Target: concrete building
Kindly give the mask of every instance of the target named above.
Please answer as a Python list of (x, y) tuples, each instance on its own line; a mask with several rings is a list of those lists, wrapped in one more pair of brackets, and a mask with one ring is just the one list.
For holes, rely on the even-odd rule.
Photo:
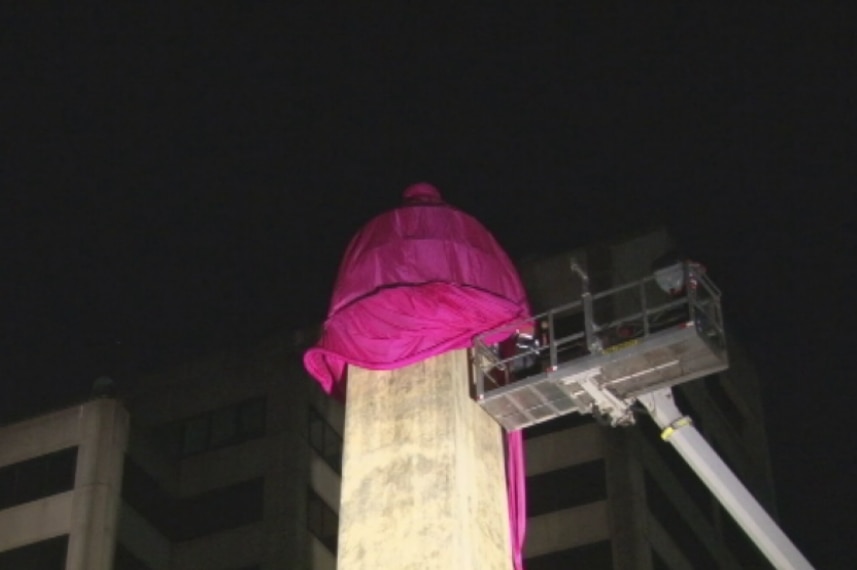
[(132, 422), (119, 531), (116, 570), (242, 570), (288, 568), (334, 569), (338, 521), (343, 412), (340, 404), (326, 397), (305, 375), (298, 357), (304, 347), (298, 337), (273, 339), (252, 351), (219, 355), (185, 365), (167, 374), (142, 379), (127, 392), (126, 404), (131, 411)]
[[(122, 403), (107, 397), (0, 429), (0, 568), (107, 569), (111, 557), (115, 570), (226, 570), (335, 569), (344, 407), (326, 396), (305, 374), (299, 357), (311, 336), (285, 334), (251, 350), (215, 355), (151, 377), (137, 379), (122, 389)], [(584, 416), (574, 414), (526, 429), (528, 524), (526, 552), (528, 570), (581, 568), (627, 570), (768, 568), (757, 551), (674, 451), (659, 439), (657, 428), (645, 416), (632, 428), (607, 428)], [(677, 388), (679, 404), (769, 511), (773, 510), (773, 495), (756, 377), (739, 347), (732, 346), (730, 371)], [(567, 302), (580, 292), (567, 267), (570, 255), (588, 268), (594, 290), (642, 276), (672, 244), (665, 232), (659, 232), (584, 248), (565, 255), (529, 259), (520, 264), (535, 310)], [(37, 492), (25, 484), (9, 487), (7, 480), (27, 482), (36, 471), (51, 474)], [(82, 552), (94, 558), (85, 563)]]
[(98, 399), (0, 428), (0, 569), (22, 569), (109, 570), (112, 566), (116, 541), (124, 453), (128, 435), (128, 416), (123, 407), (114, 399)]
[(219, 355), (185, 365), (165, 374), (140, 379), (124, 391), (122, 400), (101, 398), (0, 428), (0, 569), (19, 570), (265, 570), (279, 568), (331, 569), (335, 567), (343, 414), (341, 405), (327, 398), (306, 376), (298, 360), (299, 338), (273, 339), (252, 351)]

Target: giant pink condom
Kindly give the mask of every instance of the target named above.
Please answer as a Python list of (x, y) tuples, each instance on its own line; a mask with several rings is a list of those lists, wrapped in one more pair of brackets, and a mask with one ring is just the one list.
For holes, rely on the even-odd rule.
[(491, 234), (473, 217), (443, 202), (437, 189), (425, 182), (409, 187), (404, 194), (404, 205), (374, 218), (359, 231), (349, 244), (339, 270), (328, 314), (319, 343), (305, 354), (304, 364), (329, 394), (341, 391), (347, 363), (374, 370), (395, 369), (453, 349), (469, 347), (475, 335), (530, 316), (526, 296), (515, 267)]
[[(473, 217), (445, 203), (437, 189), (425, 182), (405, 189), (403, 206), (377, 216), (361, 229), (349, 244), (340, 267), (327, 317), (318, 343), (304, 354), (304, 366), (329, 394), (344, 398), (347, 363), (374, 370), (388, 370), (402, 367), (451, 350), (470, 347), (476, 335), (528, 317), (529, 309), (524, 289), (514, 266), (492, 235)], [(515, 568), (521, 570), (526, 518), (524, 460), (521, 433), (516, 431), (507, 436), (507, 481), (512, 548)]]

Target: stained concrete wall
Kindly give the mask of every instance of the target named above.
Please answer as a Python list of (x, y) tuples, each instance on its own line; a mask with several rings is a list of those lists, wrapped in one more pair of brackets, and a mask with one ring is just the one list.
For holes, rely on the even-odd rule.
[(467, 352), (453, 351), (395, 371), (370, 371), (352, 367), (349, 371), (338, 560), (338, 570), (452, 570), (456, 569), (507, 570), (512, 564), (501, 428), (469, 397)]

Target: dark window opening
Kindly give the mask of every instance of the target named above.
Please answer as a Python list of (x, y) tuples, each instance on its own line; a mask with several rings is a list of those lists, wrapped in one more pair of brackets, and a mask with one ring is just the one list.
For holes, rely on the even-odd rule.
[(578, 568), (590, 570), (613, 570), (613, 562), (611, 541), (601, 541), (526, 559), (525, 565), (528, 570), (567, 570), (573, 568)]
[(336, 553), (338, 544), (338, 526), (339, 522), (337, 513), (327, 505), (324, 501), (315, 491), (310, 488), (307, 494), (307, 525), (310, 532), (318, 538), (331, 552)]
[(308, 418), (308, 439), (311, 446), (328, 464), (336, 473), (341, 473), (343, 444), (342, 438), (326, 420), (322, 415), (313, 408), (310, 408)]
[(139, 558), (132, 553), (121, 543), (117, 543), (114, 556), (113, 570), (151, 570), (150, 566), (149, 566)]
[(75, 474), (77, 457), (77, 447), (71, 447), (0, 468), (0, 510), (70, 490), (74, 487)]
[(742, 434), (745, 428), (746, 420), (743, 413), (723, 385), (723, 380), (719, 374), (706, 377), (703, 381), (704, 385), (709, 395), (732, 428), (736, 430), (737, 434)]
[(676, 547), (680, 550), (695, 569), (704, 570), (716, 570), (718, 566), (717, 562), (707, 549), (705, 545), (692, 529), (680, 511), (673, 503), (670, 496), (661, 489), (659, 485), (649, 473), (644, 474), (647, 506), (651, 514), (671, 537)]
[(250, 524), (263, 519), (264, 499), (264, 478), (257, 478), (190, 497), (177, 499), (171, 496), (141, 467), (126, 457), (122, 495), (124, 500), (151, 524), (169, 539), (174, 541), (187, 540), (216, 532)]
[(176, 500), (165, 492), (157, 481), (140, 466), (126, 455), (123, 472), (122, 491), (122, 497), (127, 504), (133, 508), (145, 519), (166, 536), (170, 537), (170, 526), (174, 513), (174, 504)]
[(264, 480), (259, 478), (214, 490), (178, 501), (174, 527), (174, 536), (176, 540), (187, 540), (221, 531), (246, 525), (261, 520), (263, 516), (264, 494)]
[(68, 536), (64, 535), (54, 538), (38, 542), (3, 552), (0, 552), (0, 569), (19, 570), (64, 570), (66, 563)]
[(264, 435), (266, 419), (266, 403), (264, 398), (255, 398), (199, 415), (167, 426), (161, 430), (159, 435), (162, 442), (174, 457), (184, 457), (241, 443)]
[(531, 517), (604, 499), (607, 497), (605, 464), (601, 459), (584, 463), (533, 476), (527, 478), (527, 515)]

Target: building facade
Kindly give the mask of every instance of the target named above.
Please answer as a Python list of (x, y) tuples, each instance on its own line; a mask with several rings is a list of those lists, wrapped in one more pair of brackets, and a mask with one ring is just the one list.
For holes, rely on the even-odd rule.
[(265, 570), (277, 568), (334, 568), (338, 521), (343, 412), (341, 404), (326, 397), (304, 374), (299, 357), (303, 344), (292, 336), (273, 340), (251, 351), (219, 355), (183, 366), (167, 374), (142, 379), (127, 392), (126, 404), (131, 411), (132, 429), (126, 462), (116, 570), (171, 570), (204, 568), (214, 570)]
[[(299, 357), (314, 335), (284, 334), (248, 351), (218, 354), (151, 377), (138, 378), (123, 389), (121, 399), (102, 398), (0, 429), (0, 569), (11, 568), (114, 570), (331, 570), (335, 569), (344, 407), (325, 395), (305, 373)], [(528, 527), (525, 553), (527, 570), (580, 568), (628, 570), (768, 568), (760, 554), (673, 449), (661, 441), (653, 421), (641, 416), (635, 427), (609, 428), (577, 413), (526, 429)], [(678, 404), (770, 513), (774, 507), (757, 378), (739, 346), (731, 346), (729, 371), (677, 387)], [(522, 261), (521, 272), (536, 312), (572, 300), (581, 292), (568, 267), (571, 256), (588, 269), (594, 290), (637, 278), (651, 271), (651, 262), (673, 247), (665, 231), (657, 231), (564, 254)], [(37, 492), (26, 483), (38, 471), (46, 481)]]
[(124, 455), (128, 437), (128, 413), (115, 399), (99, 398), (91, 401), (0, 428), (0, 569), (22, 569), (109, 570), (112, 566), (116, 542)]

